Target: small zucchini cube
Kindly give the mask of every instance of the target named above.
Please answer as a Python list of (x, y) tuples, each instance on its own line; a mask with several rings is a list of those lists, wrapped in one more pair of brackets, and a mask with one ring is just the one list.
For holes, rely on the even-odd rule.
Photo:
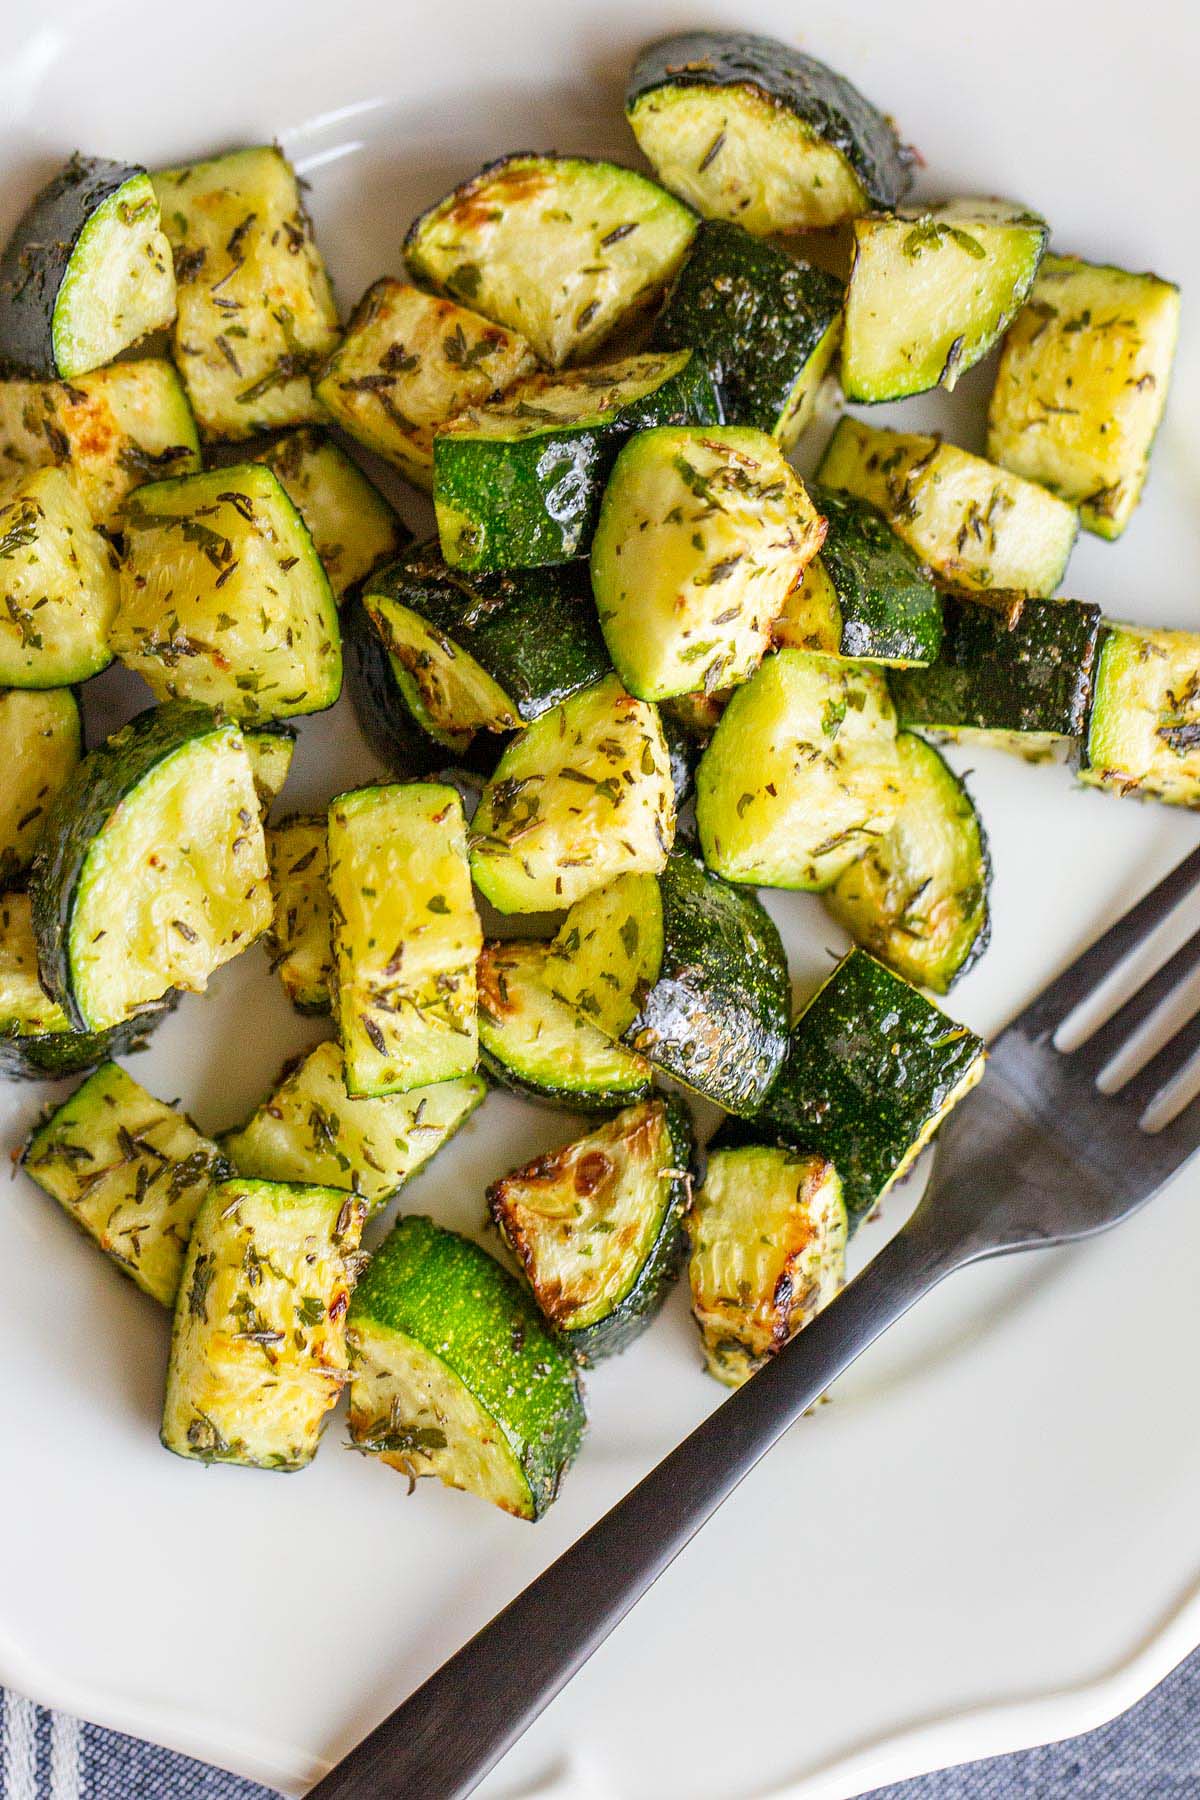
[(614, 674), (577, 693), (541, 716), (506, 748), (482, 794), (472, 825), (471, 874), (482, 895), (501, 912), (546, 911), (564, 907), (623, 873), (656, 872), (664, 866), (675, 830), (674, 794), (668, 752), (656, 709), (630, 696)]
[(492, 1220), (523, 1268), (538, 1306), (581, 1361), (592, 1363), (627, 1347), (650, 1323), (663, 1304), (681, 1265), (684, 1243), (681, 1221), (690, 1198), (691, 1124), (678, 1104), (655, 1098), (627, 1108), (591, 1133), (491, 1184), (487, 1197)]
[(341, 795), (331, 803), (328, 816), (329, 887), (333, 920), (333, 1011), (345, 1058), (347, 1091), (354, 1095), (378, 1096), (405, 1092), (469, 1074), (477, 1063), (475, 964), (482, 946), (482, 934), (471, 890), (462, 802), (456, 790), (445, 784), (416, 784), (367, 787)]
[(1081, 781), (1120, 794), (1140, 795), (1191, 808), (1200, 807), (1200, 634), (1182, 631), (1153, 630), (1131, 625), (1106, 624), (1103, 631), (1086, 730)]
[(528, 1290), (481, 1248), (417, 1214), (401, 1219), (373, 1257), (352, 1301), (348, 1332), (352, 1362), (349, 1423), (352, 1446), (405, 1474), (411, 1483), (426, 1475), (479, 1496), (518, 1517), (535, 1521), (547, 1511), (581, 1443), (587, 1421), (575, 1363), (559, 1338), (548, 1330)]
[(693, 1313), (700, 1330), (708, 1372), (731, 1388), (740, 1385), (793, 1337), (836, 1295), (844, 1280), (847, 1216), (838, 1173), (825, 1157), (761, 1144), (714, 1150), (708, 1158), (705, 1179), (685, 1220), (690, 1244), (689, 1273)]
[(434, 775), (455, 766), (486, 774), (494, 767), (503, 739), (495, 734), (448, 730), (433, 723), (412, 674), (389, 650), (358, 594), (347, 599), (340, 616), (347, 689), (360, 731), (370, 749), (392, 774), (405, 779)]
[(1038, 482), (1078, 508), (1084, 528), (1110, 540), (1121, 534), (1137, 505), (1146, 476), (1152, 443), (1164, 410), (1178, 330), (1180, 298), (1178, 287), (1150, 273), (1135, 273), (1070, 257), (1046, 256), (1028, 302), (1008, 332), (988, 411), (988, 455), (1007, 469)]
[(321, 431), (304, 427), (278, 438), (253, 458), (272, 470), (306, 526), (339, 606), (349, 589), (400, 552), (411, 536), (388, 501), (351, 458)]
[(233, 1177), (212, 1187), (198, 1209), (177, 1297), (161, 1433), (163, 1447), (184, 1458), (284, 1471), (305, 1467), (317, 1450), (321, 1430), (347, 1379), (346, 1317), (359, 1265), (358, 1249), (366, 1203), (340, 1189)]
[(0, 890), (10, 885), (28, 868), (38, 845), (48, 808), (77, 765), (82, 755), (82, 729), (78, 700), (72, 688), (0, 691), (0, 767), (7, 771), (0, 792)]
[(251, 721), (311, 713), (332, 705), (340, 691), (342, 668), (336, 603), (305, 523), (273, 472), (261, 464), (246, 463), (142, 487), (131, 496), (124, 513), (126, 552), (121, 569), (120, 602), (112, 632), (112, 647), (124, 665), (142, 675), (158, 699), (198, 699)]
[(282, 790), (289, 774), (296, 747), (295, 728), (283, 722), (271, 720), (257, 729), (243, 731), (243, 742), (251, 764), (252, 773), (262, 815), (265, 819), (274, 801)]
[(109, 641), (119, 598), (115, 552), (93, 524), (84, 499), (72, 481), (59, 468), (41, 467), (0, 492), (0, 688), (54, 688), (85, 680), (109, 666), (113, 654)]
[(369, 288), (356, 308), (340, 344), (322, 370), (316, 384), (317, 397), (336, 422), (353, 437), (394, 465), (415, 484), (428, 490), (433, 484), (433, 430), (467, 407), (485, 404), (538, 366), (526, 338), (493, 323), (479, 313), (403, 281), (383, 277)]
[(325, 1014), (331, 1010), (332, 956), (331, 944), (332, 914), (328, 878), (327, 822), (325, 814), (289, 816), (265, 831), (274, 907), (273, 922), (265, 938), (273, 970), (277, 972), (292, 1004), (303, 1014)]
[(321, 421), (321, 410), (312, 390), (312, 375), (335, 345), (339, 325), (332, 292), (293, 170), (276, 145), (245, 148), (210, 160), (155, 173), (153, 180), (174, 259), (178, 306), (173, 349), (204, 439), (248, 439), (259, 431)]
[(825, 524), (775, 441), (764, 432), (736, 425), (699, 428), (660, 428), (638, 433), (619, 453), (607, 486), (591, 550), (591, 581), (605, 641), (627, 690), (651, 701), (693, 691), (712, 692), (747, 680), (770, 646), (772, 627), (790, 592), (821, 545)]
[(201, 1135), (186, 1116), (152, 1096), (116, 1063), (105, 1062), (34, 1130), (21, 1156), (22, 1167), (141, 1289), (166, 1307), (174, 1304), (195, 1214), (213, 1184), (231, 1172), (217, 1145)]

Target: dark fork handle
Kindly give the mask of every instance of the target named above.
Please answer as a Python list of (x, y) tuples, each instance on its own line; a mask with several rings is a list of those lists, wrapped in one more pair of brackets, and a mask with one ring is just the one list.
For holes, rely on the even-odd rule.
[(880, 1334), (967, 1257), (923, 1230), (926, 1207), (799, 1336), (711, 1415), (628, 1494), (437, 1671), (309, 1792), (312, 1800), (454, 1800), (469, 1794), (570, 1679), (778, 1438)]

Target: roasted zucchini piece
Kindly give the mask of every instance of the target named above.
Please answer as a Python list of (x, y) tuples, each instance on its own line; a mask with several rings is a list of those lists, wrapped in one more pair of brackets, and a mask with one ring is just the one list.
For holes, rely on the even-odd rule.
[(173, 348), (202, 434), (208, 439), (245, 439), (263, 430), (319, 421), (323, 413), (313, 394), (311, 376), (336, 345), (338, 320), (328, 276), (316, 246), (295, 173), (276, 145), (245, 148), (213, 159), (156, 173), (153, 180), (174, 259), (178, 306)]
[(1061, 582), (1077, 534), (1078, 520), (1073, 509), (1039, 486), (933, 436), (892, 432), (845, 416), (838, 424), (816, 474), (820, 484), (849, 492), (883, 510), (894, 530), (947, 585), (967, 591), (997, 589), (1038, 597), (1050, 596)]
[(336, 600), (340, 605), (349, 589), (402, 550), (411, 536), (381, 492), (351, 458), (320, 430), (304, 427), (277, 439), (253, 458), (271, 468), (307, 528)]
[(699, 690), (710, 693), (746, 681), (769, 648), (773, 623), (823, 540), (824, 522), (776, 442), (763, 431), (737, 426), (662, 428), (639, 433), (621, 449), (607, 485), (591, 550), (591, 583), (608, 652), (628, 691), (647, 701)]
[(372, 1258), (352, 1301), (348, 1330), (352, 1362), (349, 1423), (352, 1445), (414, 1479), (425, 1475), (473, 1493), (519, 1517), (535, 1521), (545, 1513), (582, 1441), (586, 1420), (578, 1376), (571, 1355), (546, 1327), (528, 1291), (480, 1247), (416, 1214), (402, 1219)]
[(158, 204), (147, 172), (138, 166), (76, 153), (39, 193), (17, 223), (0, 260), (0, 363), (31, 376), (74, 378), (107, 363), (148, 334), (169, 325), (175, 314), (175, 284), (169, 245), (161, 229)]
[(423, 705), (413, 677), (387, 649), (358, 594), (346, 601), (340, 616), (346, 684), (359, 727), (370, 748), (392, 773), (406, 779), (438, 773), (451, 765), (474, 766), (481, 761), (475, 746), (494, 747), (482, 760), (486, 769), (492, 767), (502, 740), (489, 734), (447, 731), (434, 727)]
[(73, 689), (63, 688), (37, 691), (0, 690), (0, 767), (8, 771), (0, 790), (0, 889), (11, 884), (28, 868), (37, 847), (49, 805), (77, 765), (82, 755), (82, 730), (78, 700)]
[(243, 739), (250, 761), (255, 787), (264, 819), (284, 786), (290, 770), (296, 746), (295, 728), (280, 721), (270, 721), (256, 729), (243, 731)]
[(414, 483), (429, 490), (433, 483), (433, 429), (467, 407), (493, 400), (520, 377), (536, 371), (536, 360), (525, 338), (448, 299), (389, 277), (369, 287), (353, 314), (342, 341), (321, 372), (315, 388), (320, 402), (343, 429), (400, 469)]
[(342, 669), (336, 603), (305, 523), (272, 470), (250, 462), (142, 487), (131, 496), (124, 513), (126, 552), (121, 568), (120, 603), (111, 636), (118, 659), (144, 677), (157, 698), (202, 700), (250, 721), (312, 713), (333, 704), (340, 692)]
[(375, 1212), (384, 1206), (457, 1130), (481, 1102), (486, 1090), (483, 1078), (474, 1074), (385, 1098), (355, 1098), (347, 1093), (342, 1052), (336, 1044), (327, 1041), (285, 1066), (278, 1084), (243, 1126), (223, 1136), (222, 1147), (239, 1173), (264, 1180), (307, 1183), (354, 1192)]
[(767, 659), (752, 680), (733, 693), (696, 771), (696, 819), (705, 862), (728, 881), (816, 891), (826, 889), (893, 822), (900, 797), (894, 711), (882, 676), (863, 666), (799, 650), (783, 649)]
[(50, 1112), (29, 1139), (21, 1158), (23, 1168), (142, 1290), (167, 1307), (174, 1304), (195, 1213), (211, 1187), (231, 1172), (217, 1145), (201, 1135), (185, 1115), (155, 1098), (114, 1062), (105, 1062), (60, 1106)]
[(0, 469), (12, 475), (51, 465), (65, 468), (84, 498), (94, 522), (109, 531), (119, 528), (122, 502), (143, 481), (195, 472), (200, 466), (197, 430), (183, 387), (173, 365), (160, 357), (122, 362), (67, 381), (0, 380)]
[(1182, 631), (1153, 630), (1127, 624), (1106, 624), (1103, 630), (1083, 749), (1082, 782), (1123, 794), (1143, 795), (1190, 808), (1200, 807), (1200, 634)]
[(0, 687), (55, 688), (84, 680), (106, 668), (113, 658), (109, 638), (119, 597), (115, 552), (94, 526), (81, 493), (60, 469), (44, 466), (0, 491)]
[(749, 234), (739, 225), (720, 219), (702, 222), (653, 328), (652, 347), (663, 350), (695, 349), (709, 367), (726, 424), (752, 426), (774, 435), (784, 449), (791, 449), (813, 417), (816, 399), (840, 341), (843, 285), (835, 276)]
[(720, 880), (687, 851), (675, 850), (660, 875), (628, 875), (581, 900), (569, 910), (552, 945), (544, 978), (551, 990), (599, 1028), (645, 1057), (654, 1067), (732, 1113), (753, 1114), (769, 1090), (785, 1052), (791, 999), (786, 959), (777, 928), (755, 897)]
[(482, 946), (482, 934), (470, 887), (465, 823), (458, 791), (440, 783), (367, 787), (341, 795), (331, 803), (328, 816), (329, 888), (333, 920), (333, 1011), (345, 1057), (347, 1092), (375, 1096), (404, 1092), (471, 1073), (477, 1061), (475, 964)]
[(669, 757), (656, 709), (631, 697), (614, 674), (577, 693), (544, 714), (509, 743), (484, 789), (472, 825), (471, 872), (479, 891), (502, 913), (562, 909), (624, 872), (657, 871), (664, 866), (675, 830), (674, 796)]
[(717, 423), (721, 417), (709, 373), (693, 352), (646, 354), (557, 375), (538, 375), (522, 380), (494, 405), (468, 409), (434, 434), (434, 500), (442, 551), (448, 563), (466, 569), (499, 570), (569, 561), (587, 551), (608, 473), (624, 438), (654, 425)]
[(672, 697), (663, 702), (660, 709), (666, 731), (672, 727), (677, 728), (695, 749), (702, 750), (709, 742), (729, 698), (730, 690), (712, 694), (694, 693)]
[(325, 1014), (331, 1010), (332, 953), (331, 946), (332, 911), (328, 882), (327, 823), (325, 814), (295, 814), (266, 829), (265, 836), (274, 906), (273, 921), (265, 938), (274, 971), (278, 973), (291, 1003), (303, 1014)]
[(896, 741), (901, 799), (892, 824), (823, 896), (827, 910), (854, 941), (913, 984), (944, 994), (985, 951), (989, 931), (988, 895), (991, 871), (984, 829), (965, 785), (934, 747), (911, 733), (901, 731)]
[(939, 659), (928, 667), (893, 671), (889, 682), (901, 724), (939, 731), (951, 737), (988, 742), (1038, 760), (1063, 740), (1082, 736), (1101, 629), (1100, 608), (1076, 601), (1025, 601), (1015, 624), (988, 606), (948, 597), (945, 602), (945, 634)]
[(651, 1066), (641, 1057), (622, 1046), (548, 989), (546, 975), (551, 946), (534, 939), (486, 943), (477, 966), (480, 1063), (496, 1080), (534, 1100), (578, 1111), (603, 1110), (643, 1098), (651, 1090)]
[(753, 1144), (715, 1150), (709, 1155), (704, 1181), (685, 1220), (690, 1244), (689, 1273), (693, 1313), (699, 1327), (709, 1372), (728, 1386), (738, 1386), (779, 1350), (835, 1296), (844, 1281), (847, 1214), (839, 1175), (826, 1157), (771, 1146)]
[(405, 240), (406, 258), (415, 275), (526, 338), (542, 362), (554, 368), (593, 352), (628, 317), (652, 302), (667, 286), (697, 228), (694, 213), (644, 175), (612, 163), (577, 157), (519, 154), (494, 162), (414, 220)]
[(795, 1021), (784, 1066), (750, 1130), (759, 1139), (771, 1137), (788, 1147), (827, 1157), (839, 1172), (851, 1230), (911, 1165), (951, 1109), (982, 1077), (986, 1053), (980, 1038), (942, 1012), (918, 990), (857, 947), (840, 962)]
[(873, 506), (846, 493), (809, 486), (810, 498), (827, 523), (820, 555), (812, 559), (775, 622), (772, 635), (776, 644), (856, 660), (903, 666), (934, 661), (942, 640), (942, 601), (924, 566)]
[(894, 216), (870, 214), (853, 222), (854, 248), (841, 353), (841, 383), (849, 400), (868, 403), (901, 399), (939, 385), (950, 389), (998, 340), (1026, 300), (1049, 237), (1043, 220), (1007, 200), (956, 199), (924, 211)]
[(611, 665), (598, 625), (586, 563), (477, 576), (449, 568), (435, 539), (408, 552), (364, 585), (364, 604), (390, 655), (408, 675), (422, 703), (423, 716), (442, 734), (509, 731), (531, 721), (607, 673)]
[(122, 1022), (175, 989), (203, 991), (214, 970), (249, 946), (271, 921), (271, 901), (264, 840), (250, 763), (238, 727), (202, 706), (177, 703), (149, 709), (83, 758), (49, 809), (31, 883), (39, 962), (46, 989), (78, 1030), (99, 1031)]
[(912, 155), (901, 144), (892, 125), (849, 81), (812, 57), (771, 38), (748, 33), (698, 31), (669, 36), (645, 48), (635, 62), (626, 88), (626, 113), (637, 141), (664, 184), (710, 217), (734, 220), (757, 236), (836, 224), (874, 207), (892, 209), (910, 186)]
[(532, 1162), (489, 1186), (487, 1198), (492, 1220), (523, 1269), (540, 1309), (583, 1363), (592, 1363), (626, 1348), (648, 1326), (661, 1307), (678, 1272), (685, 1247), (681, 1221), (690, 1198), (692, 1146), (691, 1123), (678, 1103), (657, 1098), (627, 1108), (586, 1136)]
[(1178, 287), (1159, 277), (1067, 257), (1046, 256), (1028, 302), (1008, 333), (989, 407), (988, 455), (1003, 466), (1040, 483), (1079, 508), (1083, 527), (1109, 540), (1120, 535), (1137, 505), (1147, 470), (1152, 443), (1164, 410), (1178, 329), (1180, 298)]
[(347, 1380), (346, 1316), (359, 1265), (358, 1246), (367, 1203), (343, 1189), (233, 1177), (210, 1188), (197, 1211), (176, 1303), (161, 1434), (163, 1447), (185, 1458), (285, 1471), (303, 1468), (316, 1452), (322, 1427)]

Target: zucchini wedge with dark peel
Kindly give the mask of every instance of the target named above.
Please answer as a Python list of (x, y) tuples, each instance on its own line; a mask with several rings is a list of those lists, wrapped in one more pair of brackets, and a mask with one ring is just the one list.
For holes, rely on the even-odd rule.
[(372, 751), (392, 774), (407, 779), (432, 775), (452, 765), (474, 766), (479, 759), (473, 747), (494, 748), (490, 762), (484, 759), (486, 767), (492, 767), (501, 741), (486, 734), (442, 732), (432, 728), (411, 675), (387, 650), (359, 595), (347, 599), (340, 614), (346, 685), (359, 728)]
[(836, 1295), (844, 1279), (847, 1215), (838, 1173), (825, 1157), (761, 1144), (713, 1150), (708, 1159), (705, 1177), (685, 1221), (690, 1242), (689, 1273), (693, 1313), (699, 1327), (709, 1372), (728, 1386), (738, 1386), (779, 1350)]
[(480, 1063), (494, 1079), (533, 1100), (576, 1111), (605, 1110), (644, 1098), (651, 1088), (651, 1068), (644, 1059), (618, 1043), (551, 991), (545, 982), (551, 946), (535, 940), (511, 940), (486, 943), (477, 966)]
[(36, 1128), (21, 1155), (21, 1166), (143, 1291), (165, 1306), (173, 1306), (196, 1211), (212, 1186), (232, 1172), (217, 1145), (200, 1134), (185, 1114), (155, 1098), (114, 1062), (105, 1062)]
[(812, 419), (817, 397), (840, 341), (844, 286), (836, 277), (722, 219), (702, 222), (653, 328), (652, 347), (663, 350), (695, 349), (710, 369), (726, 424), (756, 427), (773, 435), (785, 450), (793, 446)]
[(628, 691), (651, 702), (690, 691), (712, 692), (747, 680), (769, 649), (773, 624), (824, 538), (824, 522), (773, 437), (751, 427), (658, 428), (639, 433), (622, 448), (608, 481), (591, 550), (591, 585), (609, 653)]
[(901, 731), (896, 740), (901, 798), (892, 826), (824, 893), (825, 908), (854, 941), (911, 983), (943, 995), (983, 954), (989, 933), (988, 893), (991, 873), (985, 832), (965, 785), (933, 746), (911, 733)]
[(54, 688), (85, 680), (105, 669), (113, 659), (110, 639), (119, 596), (115, 550), (96, 528), (81, 493), (61, 469), (43, 466), (0, 493), (0, 688)]
[(677, 1102), (657, 1098), (629, 1107), (587, 1135), (491, 1184), (487, 1197), (492, 1220), (523, 1269), (539, 1307), (582, 1363), (592, 1363), (626, 1348), (648, 1326), (661, 1307), (678, 1272), (684, 1251), (682, 1219), (690, 1198), (693, 1145), (690, 1122)]
[(0, 890), (10, 885), (27, 869), (37, 848), (48, 807), (77, 765), (82, 755), (82, 728), (78, 699), (72, 688), (35, 691), (0, 690), (0, 767), (6, 772), (0, 791)]
[(304, 522), (339, 606), (349, 589), (402, 550), (412, 537), (380, 490), (345, 452), (320, 430), (303, 427), (276, 440), (253, 458), (271, 469)]
[(176, 294), (170, 247), (161, 228), (159, 208), (149, 175), (139, 166), (76, 153), (41, 191), (18, 221), (0, 259), (0, 363), (31, 376), (72, 378), (102, 366), (150, 333), (169, 325), (175, 315)]
[(468, 409), (434, 433), (434, 503), (443, 554), (449, 564), (467, 569), (500, 570), (569, 561), (587, 552), (606, 480), (621, 443), (632, 434), (657, 425), (716, 424), (721, 416), (710, 377), (700, 358), (687, 350), (669, 354), (644, 354), (555, 375), (538, 375), (522, 380), (491, 406)]
[(666, 37), (640, 52), (627, 83), (625, 109), (636, 139), (663, 182), (709, 217), (732, 219), (757, 236), (832, 225), (874, 208), (892, 209), (910, 186), (913, 155), (902, 146), (892, 125), (849, 81), (812, 57), (774, 39), (749, 33), (696, 31)]
[(185, 1458), (283, 1471), (304, 1468), (316, 1451), (323, 1426), (347, 1379), (346, 1317), (359, 1265), (358, 1246), (366, 1210), (365, 1201), (340, 1189), (232, 1177), (212, 1187), (198, 1209), (176, 1303), (161, 1434), (163, 1447)]
[(348, 1330), (351, 1357), (350, 1434), (352, 1445), (415, 1480), (426, 1475), (473, 1493), (522, 1519), (537, 1520), (547, 1511), (582, 1441), (586, 1420), (577, 1370), (565, 1346), (547, 1328), (529, 1291), (480, 1247), (418, 1215), (402, 1218), (372, 1258), (352, 1301)]
[(328, 883), (327, 816), (296, 814), (266, 828), (265, 836), (274, 904), (273, 920), (265, 939), (273, 968), (293, 1005), (303, 1014), (325, 1014), (331, 1010), (332, 955), (331, 944), (332, 912)]
[(405, 239), (405, 254), (413, 274), (527, 339), (542, 362), (554, 368), (592, 353), (615, 328), (658, 298), (671, 279), (697, 227), (694, 213), (644, 175), (613, 163), (577, 157), (518, 153), (495, 162), (415, 219)]
[(30, 882), (39, 961), (48, 994), (59, 1002), (74, 1028), (96, 1032), (121, 1023), (175, 989), (202, 992), (215, 969), (250, 945), (270, 923), (271, 905), (265, 846), (250, 763), (238, 728), (203, 706), (179, 703), (148, 710), (83, 758), (50, 807)]
[(243, 730), (243, 741), (250, 761), (255, 787), (264, 819), (286, 783), (296, 748), (295, 728), (282, 721), (271, 720), (258, 728)]
[(342, 1189), (362, 1196), (371, 1212), (382, 1209), (454, 1134), (485, 1097), (484, 1079), (474, 1074), (382, 1099), (351, 1097), (346, 1090), (343, 1056), (337, 1044), (327, 1041), (285, 1066), (277, 1085), (243, 1126), (222, 1136), (222, 1148), (240, 1174), (271, 1181), (296, 1182)]
[(1103, 630), (1084, 742), (1080, 779), (1087, 785), (1126, 795), (1140, 795), (1191, 808), (1200, 807), (1200, 634), (1106, 623)]

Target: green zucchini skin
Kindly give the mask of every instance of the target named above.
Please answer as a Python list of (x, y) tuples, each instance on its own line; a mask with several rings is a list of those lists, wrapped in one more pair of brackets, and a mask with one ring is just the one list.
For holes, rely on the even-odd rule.
[(802, 261), (726, 220), (709, 220), (702, 223), (655, 324), (651, 341), (653, 348), (671, 351), (692, 347), (708, 364), (726, 424), (757, 427), (790, 444), (803, 428), (837, 340), (845, 286), (832, 274)]
[(888, 679), (901, 724), (956, 733), (981, 732), (1011, 733), (1037, 740), (1048, 737), (1077, 738), (1083, 735), (1101, 629), (1101, 612), (1098, 606), (1076, 601), (1026, 601), (1011, 629), (1002, 613), (976, 601), (945, 598), (945, 635), (939, 659), (928, 667), (890, 670)]
[(917, 555), (894, 533), (881, 511), (849, 494), (813, 485), (809, 490), (815, 505), (827, 520), (827, 532), (819, 560), (834, 589), (841, 615), (841, 635), (836, 654), (850, 659), (921, 665), (934, 662), (942, 645), (943, 609), (937, 590)]
[(872, 207), (891, 211), (909, 190), (912, 178), (913, 155), (901, 144), (891, 123), (849, 81), (817, 60), (773, 38), (752, 33), (699, 31), (676, 34), (645, 47), (636, 60), (627, 83), (625, 106), (629, 115), (641, 100), (661, 87), (750, 87), (778, 107), (791, 111), (817, 138), (839, 152), (854, 173)]
[(83, 1073), (112, 1058), (123, 1057), (146, 1048), (151, 1034), (178, 1002), (178, 994), (171, 993), (165, 1000), (118, 1024), (98, 1032), (68, 1030), (9, 1036), (5, 1026), (0, 1024), (0, 1078), (46, 1081)]
[(419, 779), (444, 772), (450, 767), (461, 768), (474, 775), (489, 776), (507, 740), (503, 735), (479, 731), (465, 748), (453, 753), (418, 721), (398, 683), (386, 648), (359, 595), (350, 596), (339, 613), (347, 690), (358, 725), (371, 750), (392, 774), (405, 779)]

